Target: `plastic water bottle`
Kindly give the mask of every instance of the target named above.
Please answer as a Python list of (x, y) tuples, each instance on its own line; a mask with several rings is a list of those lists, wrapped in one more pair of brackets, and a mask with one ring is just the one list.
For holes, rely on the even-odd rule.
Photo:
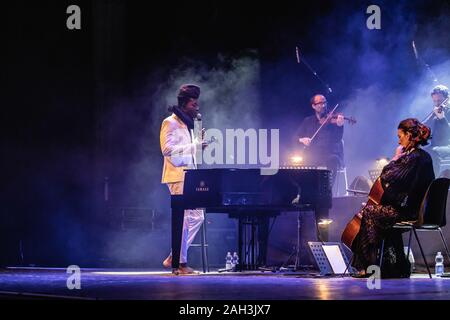
[(232, 268), (232, 257), (231, 252), (227, 252), (226, 258), (226, 262), (225, 269), (227, 270), (231, 270)]
[(239, 257), (237, 253), (235, 252), (233, 253), (232, 262), (232, 267), (233, 271), (236, 271), (236, 266), (238, 265), (239, 261)]
[(435, 258), (435, 276), (437, 277), (441, 277), (444, 271), (443, 257), (441, 253), (442, 252), (437, 252), (437, 254)]

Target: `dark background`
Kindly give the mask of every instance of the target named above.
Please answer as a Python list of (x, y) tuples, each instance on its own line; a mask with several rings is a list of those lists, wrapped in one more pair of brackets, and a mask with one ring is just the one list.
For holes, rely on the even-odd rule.
[[(160, 182), (162, 163), (159, 147), (159, 125), (167, 113), (160, 97), (167, 94), (174, 101), (181, 79), (176, 76), (193, 69), (206, 83), (213, 72), (234, 72), (235, 62), (244, 57), (258, 63), (258, 80), (254, 87), (258, 94), (257, 116), (260, 128), (281, 128), (282, 152), (292, 146), (292, 136), (302, 118), (312, 112), (308, 102), (313, 93), (326, 91), (323, 86), (304, 65), (296, 63), (294, 46), (301, 47), (301, 55), (334, 90), (328, 98), (331, 103), (348, 101), (347, 109), (364, 116), (350, 101), (361, 94), (375, 105), (365, 118), (369, 134), (363, 138), (368, 150), (349, 150), (348, 154), (365, 153), (372, 159), (379, 155), (377, 147), (394, 142), (396, 137), (375, 126), (376, 120), (386, 120), (392, 129), (406, 111), (402, 106), (415, 102), (414, 93), (421, 92), (429, 109), (428, 90), (433, 84), (426, 70), (415, 58), (410, 43), (415, 40), (423, 57), (432, 67), (445, 65), (449, 58), (450, 7), (447, 1), (280, 1), (268, 3), (249, 1), (204, 1), (164, 2), (104, 0), (78, 1), (16, 1), (5, 4), (2, 11), (2, 161), (2, 179), (0, 231), (0, 258), (3, 264), (34, 265), (132, 266), (143, 267), (158, 265), (169, 249), (167, 232), (169, 193)], [(366, 29), (366, 7), (377, 3), (382, 9), (382, 30)], [(81, 7), (82, 30), (66, 29), (66, 8), (73, 3)], [(233, 223), (218, 217), (211, 220), (212, 226), (232, 231)], [(255, 110), (229, 108), (230, 117), (238, 119), (244, 114), (250, 117)], [(212, 109), (203, 104), (204, 119), (212, 118)], [(227, 115), (228, 110), (225, 103), (220, 111)], [(108, 186), (108, 200), (104, 199), (106, 182)], [(437, 72), (448, 76), (448, 69)], [(378, 118), (369, 117), (375, 110)], [(232, 94), (240, 90), (231, 86)]]

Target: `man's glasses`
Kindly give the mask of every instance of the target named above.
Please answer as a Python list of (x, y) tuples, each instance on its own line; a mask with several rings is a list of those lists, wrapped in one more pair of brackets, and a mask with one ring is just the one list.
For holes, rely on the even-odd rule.
[(327, 105), (327, 104), (326, 100), (325, 102), (322, 102), (314, 103), (315, 106), (320, 105)]

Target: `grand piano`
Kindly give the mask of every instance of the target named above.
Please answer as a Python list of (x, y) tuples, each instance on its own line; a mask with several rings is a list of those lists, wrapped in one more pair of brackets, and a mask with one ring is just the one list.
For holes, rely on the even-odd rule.
[[(238, 219), (238, 248), (240, 260), (238, 268), (242, 270), (256, 268), (254, 246), (255, 242), (253, 238), (253, 247), (250, 254), (243, 254), (246, 247), (245, 238), (247, 225), (254, 231), (254, 223), (259, 216), (274, 216), (282, 212), (315, 211), (319, 209), (329, 209), (332, 205), (332, 194), (329, 170), (323, 169), (290, 167), (279, 169), (277, 173), (272, 175), (263, 175), (260, 169), (208, 169), (186, 170), (183, 195), (172, 196), (172, 243), (173, 253), (179, 252), (181, 240), (182, 220), (182, 213), (184, 209), (203, 209), (207, 212), (226, 213), (232, 218)], [(174, 254), (173, 260), (177, 259)]]

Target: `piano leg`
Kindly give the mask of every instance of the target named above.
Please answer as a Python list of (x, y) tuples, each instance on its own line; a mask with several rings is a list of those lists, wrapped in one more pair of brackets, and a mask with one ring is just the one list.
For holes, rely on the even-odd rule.
[(171, 225), (171, 235), (172, 257), (172, 269), (178, 269), (179, 265), (181, 246), (183, 228), (184, 214), (184, 209), (177, 200), (178, 200), (180, 196), (172, 196)]
[(243, 227), (244, 227), (242, 219), (244, 219), (240, 216), (239, 215), (238, 222), (238, 250), (239, 262), (238, 269), (239, 271), (243, 271), (245, 256), (244, 258), (242, 250), (243, 242)]
[(250, 219), (251, 233), (251, 270), (256, 270), (256, 264), (255, 257), (257, 253), (256, 252), (256, 242), (255, 244), (256, 227), (255, 222), (256, 224), (256, 217), (252, 216)]
[(245, 270), (257, 270), (261, 265), (265, 265), (266, 257), (269, 222), (270, 217), (266, 216), (265, 217), (257, 216), (259, 213), (251, 214), (245, 214), (239, 213), (233, 216), (238, 218), (238, 253), (240, 258), (239, 269), (240, 271)]

